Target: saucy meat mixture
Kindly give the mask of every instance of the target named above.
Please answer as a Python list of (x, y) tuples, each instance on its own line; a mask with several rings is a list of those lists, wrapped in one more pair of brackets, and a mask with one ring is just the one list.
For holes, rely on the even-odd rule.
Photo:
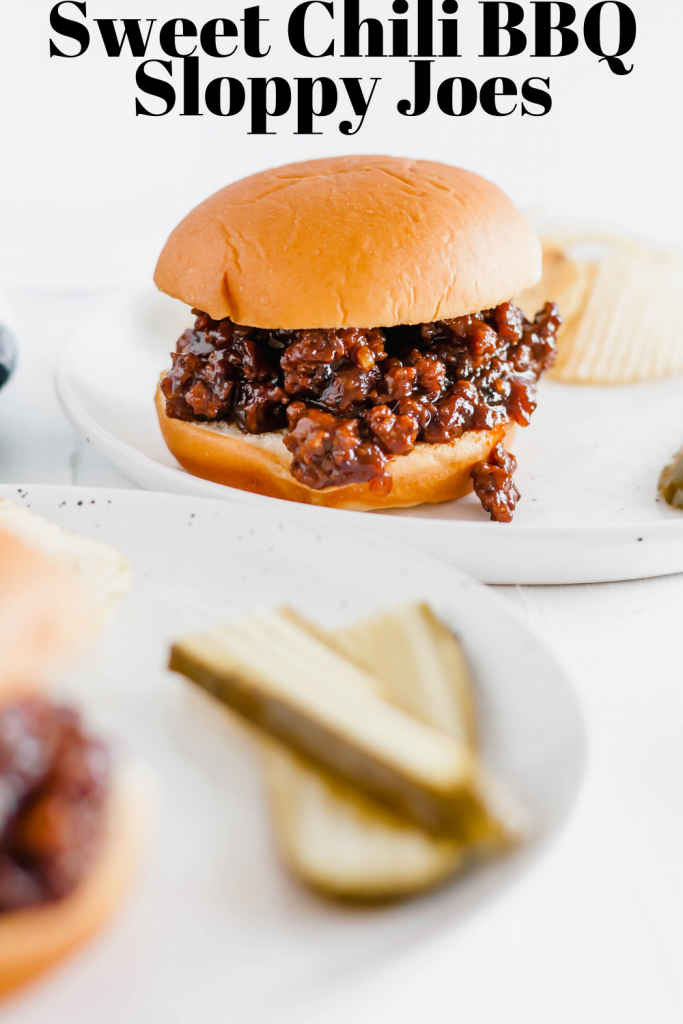
[(13, 703), (0, 710), (0, 912), (7, 912), (54, 901), (68, 894), (88, 870), (102, 836), (110, 777), (110, 757), (103, 744), (85, 734), (78, 715), (72, 710), (36, 697)]
[[(449, 443), (470, 430), (486, 430), (512, 420), (526, 426), (534, 410), (537, 379), (554, 362), (556, 333), (562, 320), (555, 305), (548, 302), (531, 323), (511, 301), (477, 314), (412, 326), (365, 329), (264, 330), (236, 324), (229, 319), (216, 321), (197, 309), (194, 328), (185, 332), (178, 341), (171, 369), (161, 382), (168, 417), (191, 421), (231, 421), (250, 434), (285, 428), (284, 443), (292, 455), (291, 472), (295, 479), (314, 490), (364, 481), (379, 495), (388, 495), (393, 482), (387, 466), (393, 457), (407, 454), (419, 443)], [(474, 489), (493, 520), (509, 521), (519, 495), (511, 478), (516, 460), (497, 444), (486, 461), (472, 470)]]

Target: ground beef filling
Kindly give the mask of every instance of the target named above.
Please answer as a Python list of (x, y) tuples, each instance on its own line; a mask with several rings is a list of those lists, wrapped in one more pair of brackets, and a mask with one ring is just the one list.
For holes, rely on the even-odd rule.
[(103, 833), (106, 801), (109, 791), (110, 765), (108, 752), (103, 745), (85, 734), (78, 715), (70, 709), (52, 704), (40, 697), (15, 702), (0, 710), (0, 913), (56, 901), (72, 891), (91, 865)]
[[(556, 305), (547, 303), (531, 323), (511, 301), (477, 314), (413, 326), (367, 329), (262, 330), (232, 323), (229, 319), (218, 321), (195, 309), (196, 323), (178, 340), (172, 368), (161, 381), (168, 417), (191, 421), (234, 421), (244, 432), (259, 433), (286, 427), (284, 443), (292, 454), (291, 473), (301, 484), (316, 489), (366, 481), (378, 495), (388, 495), (393, 481), (386, 467), (393, 457), (408, 454), (418, 442), (449, 443), (469, 430), (486, 430), (511, 421), (527, 426), (534, 410), (537, 379), (554, 362), (556, 333), (561, 321)], [(508, 521), (519, 495), (511, 479), (514, 461), (496, 448), (488, 459), (472, 472), (475, 489), (492, 518)]]
[(517, 465), (515, 457), (505, 449), (504, 445), (500, 443), (493, 447), (486, 460), (475, 465), (471, 472), (474, 489), (485, 511), (489, 513), (492, 520), (502, 522), (511, 522), (517, 501), (521, 498), (512, 477)]

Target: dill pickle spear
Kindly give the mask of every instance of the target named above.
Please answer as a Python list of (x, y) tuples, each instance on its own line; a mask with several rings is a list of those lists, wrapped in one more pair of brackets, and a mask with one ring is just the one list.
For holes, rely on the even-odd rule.
[(235, 711), (318, 766), (367, 793), (431, 833), (465, 840), (481, 831), (482, 805), (476, 794), (476, 758), (466, 742), (416, 718), (378, 695), (372, 676), (316, 637), (316, 630), (302, 628), (295, 617), (275, 611), (263, 611), (209, 632), (185, 637), (173, 645), (169, 668), (181, 673)]
[[(430, 835), (414, 824), (393, 815), (352, 787), (345, 787), (279, 744), (264, 743), (263, 761), (279, 849), (285, 862), (296, 875), (319, 892), (337, 898), (368, 901), (402, 898), (443, 882), (471, 861), (509, 850), (529, 835), (531, 826), (528, 814), (502, 784), (485, 769), (477, 756), (477, 791), (483, 807), (478, 834), (468, 836), (468, 842)], [(477, 755), (475, 712), (468, 666), (456, 636), (422, 603), (411, 603), (383, 612), (329, 635), (289, 610), (280, 611), (374, 675), (378, 694), (397, 703), (411, 714), (461, 739)]]

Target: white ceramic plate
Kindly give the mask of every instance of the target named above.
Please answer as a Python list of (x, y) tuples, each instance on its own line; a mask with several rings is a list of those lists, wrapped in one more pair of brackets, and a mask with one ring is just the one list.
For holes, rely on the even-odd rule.
[[(146, 870), (136, 893), (109, 932), (10, 1005), (11, 1024), (68, 1021), (77, 1024), (252, 1021), (252, 1015), (275, 1024), (286, 1008), (290, 1019), (303, 1021), (307, 992), (324, 990), (333, 999), (335, 988), (437, 940), (509, 888), (538, 857), (566, 820), (579, 788), (584, 762), (583, 724), (572, 689), (560, 667), (523, 621), (482, 585), (411, 550), (329, 522), (317, 533), (300, 519), (261, 510), (202, 499), (117, 490), (4, 485), (0, 492), (65, 528), (115, 545), (132, 561), (136, 583), (96, 652), (69, 685), (97, 726), (150, 768), (156, 781), (158, 809)], [(243, 727), (179, 677), (164, 670), (170, 639), (258, 606), (287, 601), (325, 625), (341, 625), (403, 599), (424, 598), (461, 635), (475, 675), (485, 755), (531, 809), (537, 832), (529, 846), (419, 900), (371, 911), (347, 910), (316, 898), (290, 880), (276, 860), (251, 738)]]
[[(581, 387), (542, 383), (532, 426), (519, 432), (514, 448), (520, 465), (515, 478), (523, 496), (511, 525), (490, 523), (474, 495), (457, 502), (379, 513), (360, 513), (296, 506), (312, 525), (335, 522), (360, 523), (384, 536), (402, 540), (489, 583), (571, 583), (626, 579), (683, 571), (683, 515), (657, 501), (656, 484), (661, 469), (683, 442), (683, 377), (667, 381), (619, 388)], [(277, 515), (283, 501), (243, 492), (188, 475), (165, 448), (152, 403), (159, 374), (167, 367), (178, 336), (192, 321), (186, 306), (159, 293), (146, 291), (116, 296), (80, 326), (61, 358), (57, 381), (59, 394), (70, 421), (101, 451), (145, 488), (219, 498), (269, 508)]]

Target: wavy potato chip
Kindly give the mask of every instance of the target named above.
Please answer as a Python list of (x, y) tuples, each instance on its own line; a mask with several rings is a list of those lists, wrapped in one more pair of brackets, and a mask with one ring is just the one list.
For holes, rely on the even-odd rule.
[[(541, 237), (544, 254), (544, 267), (541, 283), (516, 298), (528, 317), (549, 300), (557, 302), (564, 321), (558, 336), (558, 359), (548, 378), (569, 383), (622, 384), (659, 378), (683, 372), (683, 332), (679, 325), (676, 309), (678, 297), (683, 293), (683, 261), (674, 254), (609, 233), (583, 228), (566, 228)], [(600, 250), (587, 257), (580, 252), (591, 248)]]

